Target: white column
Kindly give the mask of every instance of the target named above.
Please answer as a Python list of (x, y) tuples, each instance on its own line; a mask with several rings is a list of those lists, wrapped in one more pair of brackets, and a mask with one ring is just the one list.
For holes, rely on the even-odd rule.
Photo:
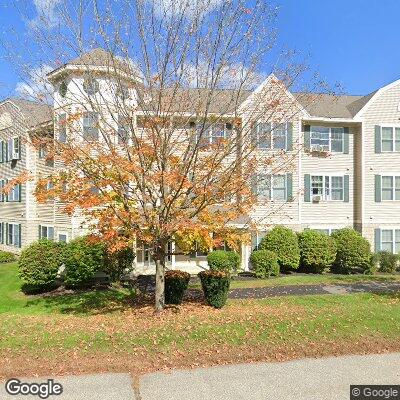
[(250, 251), (250, 246), (244, 243), (241, 243), (241, 264), (244, 271), (248, 271), (249, 269), (249, 258), (250, 254), (249, 249)]
[(172, 241), (171, 244), (171, 251), (173, 254), (171, 256), (171, 268), (173, 271), (176, 267), (176, 257), (174, 253), (175, 253), (175, 241)]

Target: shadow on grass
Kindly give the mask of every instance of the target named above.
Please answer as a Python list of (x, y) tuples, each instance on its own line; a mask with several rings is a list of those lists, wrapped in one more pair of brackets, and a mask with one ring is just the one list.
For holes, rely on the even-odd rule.
[(86, 291), (70, 294), (56, 295), (45, 297), (38, 297), (28, 301), (26, 307), (41, 307), (60, 312), (64, 314), (104, 314), (123, 310), (131, 307), (135, 304), (136, 293), (134, 289), (126, 289), (122, 290), (112, 289), (106, 290), (96, 290)]

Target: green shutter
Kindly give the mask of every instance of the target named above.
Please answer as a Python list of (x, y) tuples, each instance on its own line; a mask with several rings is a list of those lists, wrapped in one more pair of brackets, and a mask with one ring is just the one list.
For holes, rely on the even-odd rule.
[(381, 251), (381, 229), (375, 229), (374, 237), (375, 247), (375, 252), (377, 252)]
[(256, 146), (258, 145), (257, 140), (257, 135), (258, 125), (255, 123), (254, 123), (251, 129), (251, 144), (252, 146)]
[[(5, 202), (8, 202), (9, 200), (9, 196), (7, 191), (5, 194)], [(5, 185), (9, 184), (8, 183), (8, 179), (5, 180)]]
[(310, 130), (311, 126), (309, 125), (305, 125), (304, 128), (304, 147), (307, 151), (308, 150), (311, 148), (311, 137)]
[(344, 175), (344, 202), (349, 202), (350, 198), (349, 193), (349, 175)]
[(18, 201), (21, 202), (22, 194), (22, 185), (23, 184), (19, 183), (19, 190), (18, 197)]
[(10, 244), (9, 243), (9, 237), (8, 235), (9, 225), (10, 224), (6, 223), (6, 227), (5, 231), (6, 237), (6, 245)]
[(287, 129), (286, 134), (287, 132), (286, 145), (286, 150), (288, 151), (292, 151), (293, 149), (293, 126), (292, 122), (288, 122), (287, 125)]
[(290, 202), (293, 201), (293, 174), (291, 173), (287, 173), (286, 176), (286, 201)]
[(22, 233), (22, 227), (20, 223), (18, 226), (18, 231), (19, 229), (18, 234), (19, 240), (18, 247), (21, 248), (22, 244), (21, 245)]
[(309, 174), (305, 174), (304, 177), (304, 201), (306, 202), (310, 202), (311, 200), (311, 175)]
[(381, 195), (382, 191), (381, 176), (379, 175), (375, 175), (375, 202), (380, 202), (382, 201), (382, 197)]
[(0, 141), (0, 163), (3, 163), (4, 159), (3, 160), (4, 151), (4, 147), (3, 149), (4, 143), (3, 141)]
[(344, 140), (343, 153), (345, 154), (349, 154), (349, 129), (348, 127), (344, 127)]
[(382, 152), (381, 143), (381, 128), (379, 125), (375, 125), (375, 153), (380, 153)]
[(4, 244), (4, 236), (5, 232), (4, 231), (5, 227), (5, 223), (3, 221), (1, 224), (1, 235), (0, 240), (1, 244)]
[(5, 144), (5, 161), (7, 162), (9, 161), (8, 156), (8, 143), (7, 141), (3, 144)]

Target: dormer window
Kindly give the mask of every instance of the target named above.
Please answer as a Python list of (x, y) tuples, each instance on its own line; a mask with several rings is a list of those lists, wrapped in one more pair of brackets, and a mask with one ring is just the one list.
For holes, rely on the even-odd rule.
[(117, 92), (117, 94), (122, 100), (126, 100), (130, 98), (130, 92), (128, 86), (127, 86), (123, 84), (119, 84), (118, 87)]
[(99, 90), (99, 83), (97, 80), (90, 77), (88, 77), (84, 79), (83, 87), (86, 93), (90, 96), (95, 95)]

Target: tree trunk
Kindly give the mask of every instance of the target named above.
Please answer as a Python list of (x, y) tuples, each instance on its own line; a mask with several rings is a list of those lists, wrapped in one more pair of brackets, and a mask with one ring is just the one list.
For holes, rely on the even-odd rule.
[(164, 309), (165, 301), (165, 281), (164, 277), (165, 273), (164, 262), (157, 257), (155, 261), (156, 263), (156, 277), (155, 300), (155, 308), (156, 312), (160, 312)]

